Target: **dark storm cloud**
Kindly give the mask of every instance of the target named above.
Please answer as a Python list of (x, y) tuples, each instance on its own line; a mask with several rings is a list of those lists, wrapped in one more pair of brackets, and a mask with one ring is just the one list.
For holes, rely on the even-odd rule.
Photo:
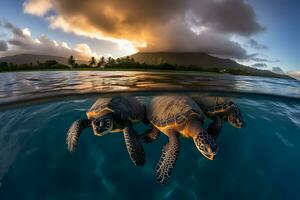
[(203, 24), (209, 26), (213, 27), (223, 32), (232, 33), (236, 33), (242, 35), (249, 36), (258, 32), (265, 30), (265, 27), (264, 27), (258, 23), (254, 10), (249, 4), (242, 0), (204, 0), (200, 1), (198, 0), (194, 0), (192, 4), (188, 7), (201, 19)]
[(135, 31), (142, 31), (149, 26), (153, 28), (158, 26), (163, 27), (174, 19), (183, 18), (189, 13), (194, 16), (196, 24), (211, 27), (220, 30), (221, 32), (234, 33), (245, 35), (250, 35), (265, 29), (257, 21), (255, 13), (252, 7), (242, 0), (162, 0), (154, 0), (150, 1), (146, 0), (141, 0), (137, 1), (133, 0), (126, 1), (120, 0), (91, 0), (87, 1), (73, 0), (60, 0), (55, 2), (56, 7), (59, 14), (73, 18), (77, 15), (81, 15), (87, 20), (86, 22), (106, 32), (113, 34), (118, 33), (121, 27), (125, 27)]
[[(227, 57), (231, 57), (239, 59), (248, 59), (249, 55), (247, 54), (246, 50), (241, 47), (239, 43), (229, 40), (225, 35), (217, 33), (211, 30), (207, 30), (203, 32), (200, 36), (190, 31), (186, 28), (180, 27), (180, 25), (184, 26), (184, 24), (175, 24), (171, 27), (168, 28), (166, 32), (161, 32), (157, 42), (155, 42), (155, 45), (149, 45), (144, 51), (156, 51), (179, 52), (185, 51), (192, 52), (205, 52), (211, 54), (219, 55)], [(162, 40), (169, 41), (164, 43), (158, 41)], [(175, 32), (178, 34), (174, 35), (174, 33)]]
[[(79, 35), (83, 35), (98, 38), (103, 38), (125, 39), (130, 41), (139, 49), (143, 51), (204, 51), (213, 54), (243, 59), (248, 57), (247, 53), (243, 47), (230, 39), (232, 35), (249, 36), (264, 30), (264, 27), (258, 23), (255, 13), (252, 7), (243, 0), (138, 0), (91, 0), (87, 1), (75, 0), (44, 0), (52, 3), (48, 6), (44, 13), (39, 13), (39, 16), (45, 16), (51, 7), (55, 14), (47, 18), (50, 22), (52, 28), (60, 28), (67, 32), (73, 32)], [(36, 15), (41, 6), (37, 0), (28, 0), (24, 6), (25, 12)], [(143, 44), (147, 44), (145, 48)]]
[(253, 39), (249, 39), (249, 40), (246, 44), (245, 46), (248, 47), (258, 50), (265, 50), (269, 48), (265, 45), (259, 43), (255, 40)]
[(0, 41), (0, 51), (7, 51), (8, 50), (8, 46), (6, 42), (7, 41), (1, 40)]
[(253, 67), (262, 68), (267, 68), (268, 67), (267, 64), (263, 63), (256, 63), (252, 65)]

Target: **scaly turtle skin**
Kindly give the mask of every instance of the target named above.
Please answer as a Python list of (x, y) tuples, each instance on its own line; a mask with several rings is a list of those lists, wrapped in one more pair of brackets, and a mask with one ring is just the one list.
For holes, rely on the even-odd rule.
[(242, 117), (239, 107), (233, 102), (230, 99), (221, 97), (203, 96), (195, 96), (197, 97), (193, 97), (193, 99), (199, 106), (207, 117), (211, 118), (214, 121), (209, 125), (208, 130), (208, 132), (216, 138), (219, 134), (221, 130), (223, 123), (223, 122), (227, 122), (231, 125), (236, 128), (240, 128), (245, 127), (245, 123)]
[(151, 139), (156, 137), (161, 132), (168, 136), (169, 142), (163, 147), (162, 154), (156, 169), (156, 177), (157, 181), (163, 184), (168, 180), (174, 166), (179, 153), (179, 142), (178, 137), (181, 136), (188, 138), (192, 138), (197, 149), (207, 158), (211, 160), (214, 159), (218, 149), (217, 145), (214, 140), (203, 128), (203, 122), (204, 118), (201, 110), (197, 104), (190, 98), (185, 96), (160, 96), (154, 98), (150, 103), (147, 110), (148, 118), (153, 126), (152, 131), (149, 131), (149, 137), (145, 137), (142, 139)]
[(145, 161), (145, 154), (139, 138), (137, 134), (133, 128), (133, 123), (135, 123), (143, 120), (145, 116), (145, 109), (143, 105), (136, 99), (132, 97), (119, 95), (109, 98), (99, 98), (92, 106), (87, 113), (88, 119), (81, 119), (74, 122), (71, 126), (67, 134), (66, 140), (68, 149), (71, 152), (75, 151), (76, 146), (80, 135), (82, 131), (86, 128), (92, 128), (95, 135), (98, 136), (102, 136), (108, 133), (113, 132), (118, 132), (123, 131), (126, 146), (131, 159), (136, 166), (144, 165)]

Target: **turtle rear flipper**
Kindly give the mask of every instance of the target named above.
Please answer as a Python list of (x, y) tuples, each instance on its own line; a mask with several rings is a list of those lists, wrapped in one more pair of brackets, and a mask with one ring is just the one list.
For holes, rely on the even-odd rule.
[(163, 148), (161, 156), (159, 161), (156, 167), (156, 172), (155, 174), (157, 182), (161, 183), (162, 184), (166, 183), (171, 174), (179, 154), (179, 141), (175, 133), (169, 135), (169, 141)]
[(157, 139), (158, 138), (160, 134), (160, 130), (153, 126), (152, 125), (151, 129), (147, 129), (144, 134), (143, 134), (139, 136), (140, 140), (144, 143), (150, 143)]
[(89, 120), (87, 119), (79, 119), (81, 120), (76, 120), (71, 126), (68, 131), (66, 141), (68, 150), (71, 152), (74, 152), (80, 135), (82, 131), (86, 128), (90, 127), (91, 125)]
[(215, 117), (213, 120), (213, 122), (209, 124), (208, 128), (207, 129), (208, 134), (210, 135), (216, 140), (217, 138), (220, 134), (223, 124), (223, 122), (221, 118), (219, 117)]
[(131, 123), (129, 123), (123, 130), (125, 142), (129, 155), (131, 159), (136, 166), (141, 166), (145, 164), (145, 152), (143, 147), (140, 143), (140, 140), (136, 132), (133, 128)]

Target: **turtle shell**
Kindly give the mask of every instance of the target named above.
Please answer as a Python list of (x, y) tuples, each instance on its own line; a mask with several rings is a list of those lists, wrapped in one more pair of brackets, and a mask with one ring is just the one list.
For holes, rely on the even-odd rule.
[(229, 110), (230, 106), (230, 100), (226, 98), (222, 97), (203, 96), (195, 96), (197, 97), (193, 97), (193, 99), (199, 106), (205, 114), (212, 115), (225, 113)]
[(133, 121), (139, 121), (143, 119), (145, 115), (145, 109), (142, 103), (137, 100), (136, 98), (128, 96), (118, 95), (118, 96), (99, 98), (92, 106), (87, 113), (88, 118), (95, 118), (107, 113), (108, 112), (113, 112), (117, 114), (121, 117), (121, 119)]
[(176, 124), (181, 124), (186, 122), (188, 117), (193, 113), (195, 113), (201, 117), (203, 117), (203, 114), (200, 108), (190, 97), (182, 96), (158, 96), (160, 97), (156, 97), (151, 101), (147, 110), (149, 121), (150, 119), (151, 123), (158, 127), (165, 127)]

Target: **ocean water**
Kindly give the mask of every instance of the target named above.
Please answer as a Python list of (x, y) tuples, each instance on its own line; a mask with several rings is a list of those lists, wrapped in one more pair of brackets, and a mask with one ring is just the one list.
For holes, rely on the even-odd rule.
[[(300, 199), (300, 162), (299, 158), (300, 148), (300, 86), (299, 81), (238, 76), (205, 74), (178, 74), (135, 72), (32, 72), (28, 73), (0, 73), (0, 199), (111, 199)], [(75, 119), (84, 118), (86, 110), (99, 98), (126, 92), (146, 104), (155, 96), (169, 94), (192, 95), (203, 94), (229, 97), (238, 105), (247, 124), (246, 128), (236, 129), (225, 123), (218, 141), (219, 151), (215, 161), (206, 160), (198, 151), (190, 139), (181, 138), (180, 154), (169, 182), (163, 186), (155, 182), (154, 170), (160, 156), (162, 147), (167, 141), (167, 136), (161, 135), (157, 141), (150, 144), (144, 144), (146, 155), (146, 164), (141, 167), (134, 166), (128, 156), (122, 133), (110, 134), (100, 137), (93, 136), (92, 130), (87, 129), (81, 136), (75, 153), (71, 154), (66, 149), (65, 138), (69, 127)], [(135, 129), (141, 133), (147, 128), (144, 124), (136, 124)], [(205, 126), (210, 122), (207, 118)]]

